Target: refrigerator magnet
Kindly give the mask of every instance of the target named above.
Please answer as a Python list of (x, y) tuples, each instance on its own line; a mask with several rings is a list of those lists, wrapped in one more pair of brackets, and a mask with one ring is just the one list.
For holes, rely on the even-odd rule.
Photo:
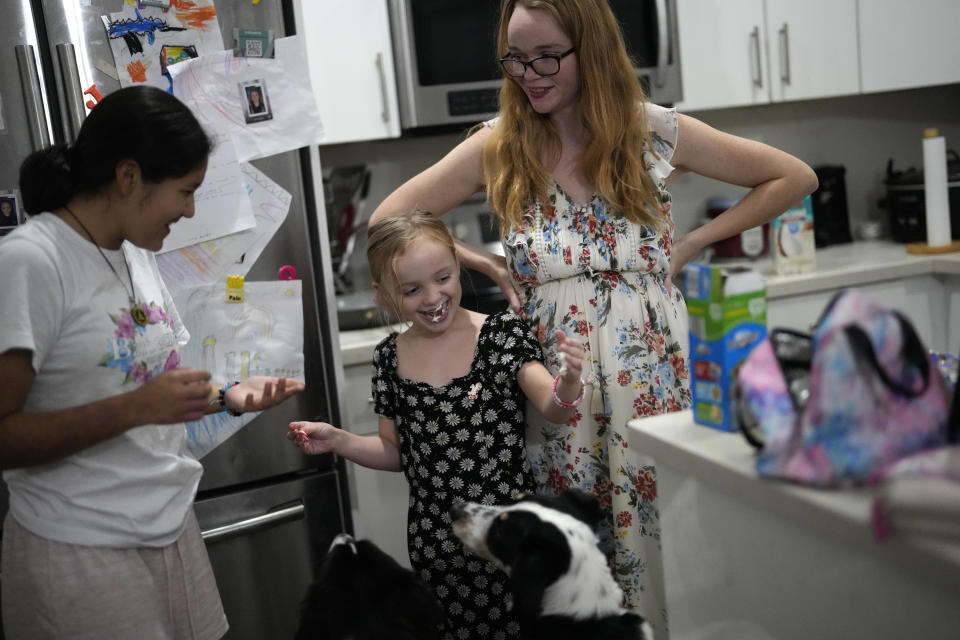
[(165, 45), (161, 47), (161, 53), (160, 57), (161, 63), (161, 75), (167, 75), (169, 66), (185, 60), (197, 58), (199, 54), (194, 45)]
[(0, 191), (0, 235), (4, 235), (14, 229), (20, 222), (19, 208), (17, 196), (14, 192), (6, 192)]
[(274, 32), (270, 29), (240, 28), (234, 28), (234, 36), (235, 40), (234, 57), (274, 58)]
[(239, 87), (243, 105), (242, 106), (247, 124), (273, 119), (273, 116), (268, 96), (265, 82), (261, 79), (257, 79), (239, 83)]

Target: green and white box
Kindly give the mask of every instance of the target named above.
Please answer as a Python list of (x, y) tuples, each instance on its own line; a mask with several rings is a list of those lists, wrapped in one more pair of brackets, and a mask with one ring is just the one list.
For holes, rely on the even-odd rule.
[(749, 267), (694, 264), (687, 265), (685, 272), (684, 287), (690, 327), (690, 363), (694, 418), (697, 423), (727, 431), (737, 431), (739, 427), (733, 395), (733, 385), (738, 367), (754, 347), (767, 335), (765, 282), (759, 272)]

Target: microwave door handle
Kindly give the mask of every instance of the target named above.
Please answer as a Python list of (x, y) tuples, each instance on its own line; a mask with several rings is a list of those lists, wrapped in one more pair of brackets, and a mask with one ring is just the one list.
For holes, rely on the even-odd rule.
[(14, 45), (20, 78), (23, 98), (27, 114), (27, 122), (33, 151), (38, 151), (50, 145), (50, 136), (46, 120), (46, 116), (36, 60), (33, 45)]
[(79, 73), (74, 45), (69, 43), (61, 43), (56, 46), (60, 75), (63, 85), (62, 89), (66, 105), (66, 113), (63, 114), (62, 121), (67, 142), (71, 143), (75, 142), (82, 123), (86, 116), (83, 94), (80, 84)]
[(668, 24), (666, 0), (655, 0), (658, 41), (657, 62), (657, 70), (654, 82), (657, 87), (663, 87), (665, 83), (666, 73), (667, 67), (669, 63), (670, 38)]
[(202, 539), (208, 543), (230, 536), (293, 520), (302, 518), (305, 512), (305, 506), (302, 500), (293, 505), (257, 516), (207, 530), (201, 532)]

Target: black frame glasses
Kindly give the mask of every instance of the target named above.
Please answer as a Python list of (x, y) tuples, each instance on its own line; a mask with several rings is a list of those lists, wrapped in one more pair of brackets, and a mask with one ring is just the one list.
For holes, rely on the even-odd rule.
[[(576, 51), (576, 47), (571, 47), (570, 49), (560, 54), (546, 54), (528, 61), (523, 61), (513, 57), (507, 56), (497, 60), (506, 74), (512, 77), (523, 77), (528, 67), (533, 69), (534, 73), (542, 77), (552, 76), (560, 72), (560, 60)], [(546, 73), (542, 68), (545, 63), (540, 61), (552, 61)]]

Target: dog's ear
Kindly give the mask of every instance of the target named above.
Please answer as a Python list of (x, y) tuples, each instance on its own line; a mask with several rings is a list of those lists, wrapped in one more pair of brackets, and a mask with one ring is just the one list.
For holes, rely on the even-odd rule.
[(599, 500), (593, 495), (578, 489), (569, 489), (560, 494), (560, 498), (565, 504), (567, 512), (586, 523), (595, 531), (599, 526), (602, 516)]
[(540, 615), (545, 590), (568, 570), (571, 557), (569, 546), (564, 536), (555, 525), (543, 521), (537, 516), (529, 512), (519, 510), (503, 512), (491, 525), (487, 535), (487, 547), (510, 569), (509, 573), (514, 602), (513, 610), (520, 621), (532, 619)]
[(495, 518), (488, 529), (486, 536), (486, 543), (490, 552), (506, 566), (511, 568), (528, 534), (540, 520), (531, 513), (524, 511), (505, 511)]

